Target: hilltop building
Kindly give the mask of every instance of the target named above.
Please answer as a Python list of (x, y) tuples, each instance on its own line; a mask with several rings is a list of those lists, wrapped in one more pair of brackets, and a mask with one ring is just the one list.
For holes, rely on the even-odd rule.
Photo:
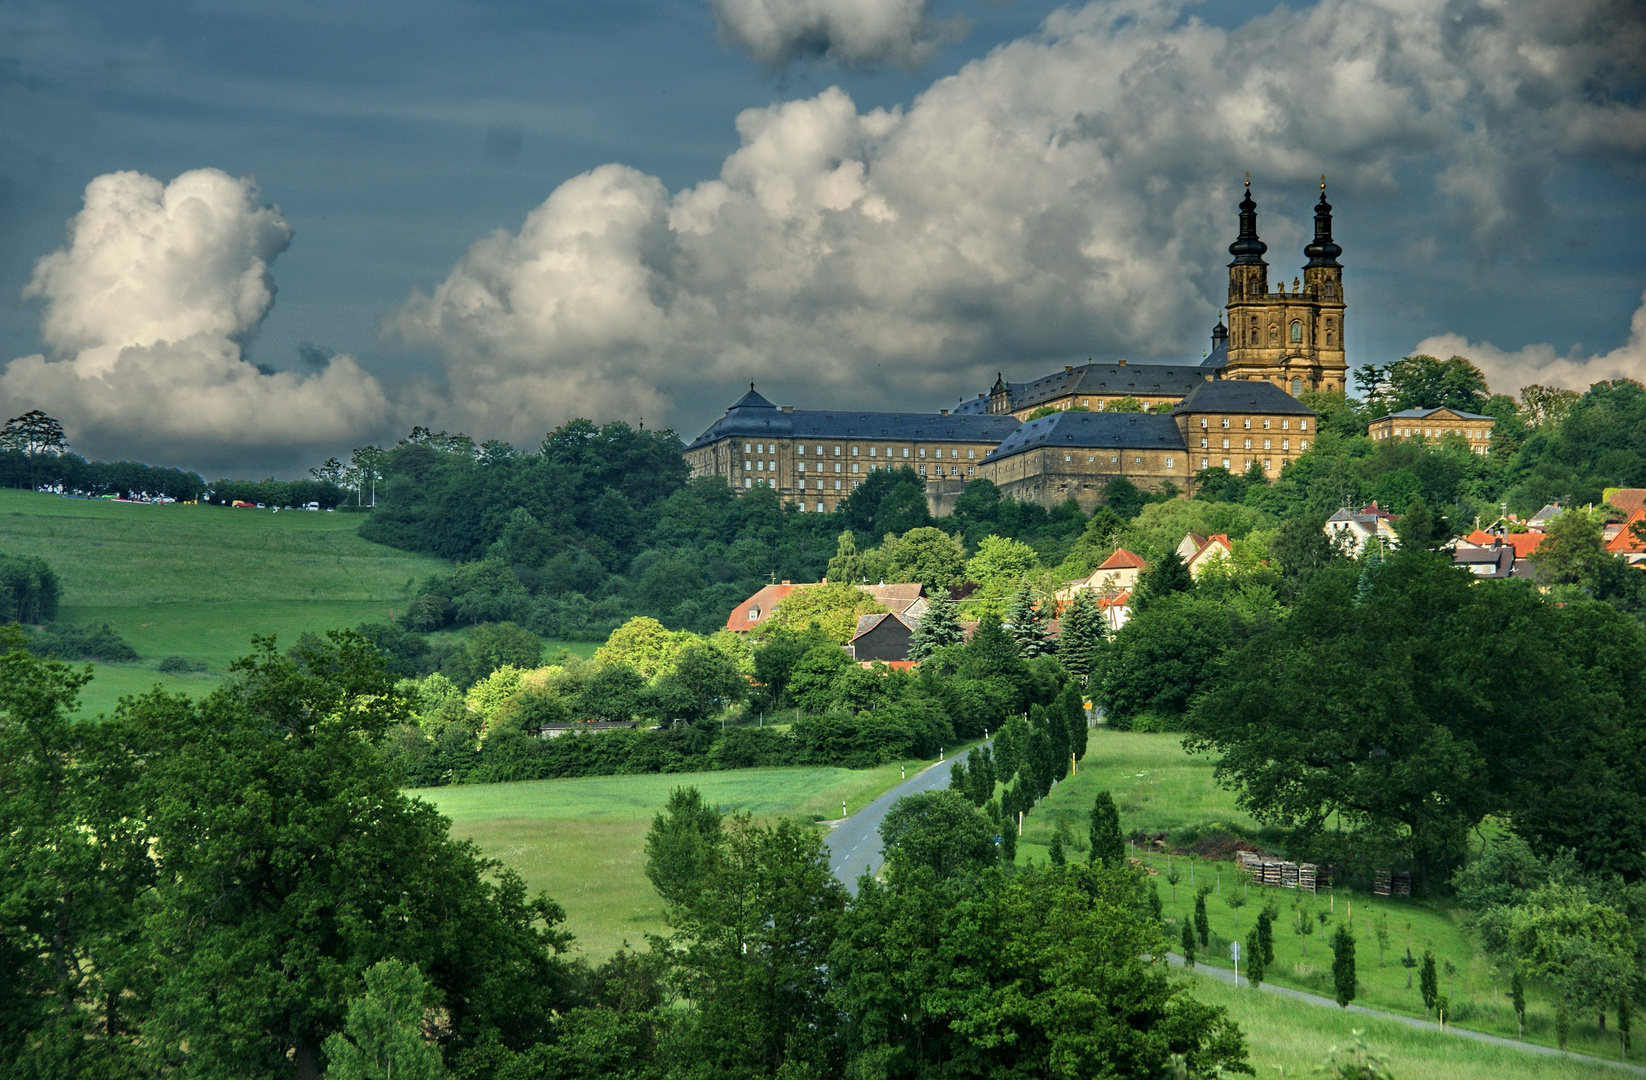
[(1368, 427), (1368, 437), (1375, 441), (1397, 441), (1418, 437), (1438, 439), (1450, 434), (1457, 434), (1465, 438), (1472, 452), (1482, 455), (1488, 454), (1495, 417), (1446, 408), (1429, 409), (1413, 409), (1387, 414), (1372, 421)]
[[(1315, 211), (1315, 239), (1304, 248), (1306, 264), (1288, 292), (1283, 280), (1271, 291), (1248, 177), (1229, 265), (1228, 326), (1219, 320), (1203, 360), (1183, 364), (1117, 363), (1080, 365), (1025, 383), (1009, 383), (1000, 375), (991, 390), (940, 414), (801, 410), (777, 406), (751, 389), (685, 449), (693, 476), (721, 475), (736, 492), (768, 487), (807, 512), (829, 512), (874, 470), (907, 466), (925, 481), (928, 502), (935, 513), (947, 512), (968, 481), (987, 476), (1013, 497), (1050, 505), (1074, 497), (1087, 512), (1097, 505), (1107, 482), (1120, 475), (1147, 489), (1192, 490), (1195, 473), (1213, 467), (1240, 473), (1256, 467), (1272, 478), (1312, 444), (1315, 414), (1296, 399), (1305, 391), (1343, 392), (1346, 385), (1343, 282), (1324, 181)], [(1152, 412), (1115, 412), (1121, 401), (1135, 402)]]

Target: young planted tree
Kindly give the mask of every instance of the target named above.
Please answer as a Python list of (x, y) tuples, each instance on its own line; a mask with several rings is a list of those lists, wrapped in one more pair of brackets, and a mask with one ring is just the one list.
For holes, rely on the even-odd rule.
[(1247, 901), (1243, 893), (1232, 890), (1224, 899), (1225, 903), (1234, 914), (1234, 925), (1237, 935), (1239, 930), (1239, 909), (1245, 905)]
[(1256, 927), (1259, 941), (1262, 947), (1265, 965), (1272, 965), (1274, 961), (1273, 930), (1274, 917), (1279, 913), (1272, 905), (1266, 904), (1258, 915)]
[(1158, 890), (1158, 884), (1151, 879), (1149, 891), (1149, 904), (1152, 915), (1156, 922), (1162, 921), (1164, 916), (1164, 906)]
[(1435, 1006), (1438, 996), (1438, 980), (1434, 958), (1432, 952), (1425, 950), (1421, 963), (1419, 979), (1420, 991), (1425, 1007), (1425, 1019), (1427, 1019)]
[(1171, 889), (1172, 895), (1172, 902), (1176, 904), (1176, 886), (1182, 879), (1182, 873), (1168, 855), (1168, 865), (1165, 877)]
[(1054, 832), (1049, 849), (1049, 858), (1052, 865), (1060, 867), (1066, 864), (1066, 858), (1063, 839), (1061, 832)]
[(1357, 989), (1355, 950), (1355, 940), (1347, 925), (1340, 923), (1333, 938), (1333, 960), (1332, 969), (1335, 998), (1340, 1007), (1346, 1008), (1356, 995)]
[(1209, 920), (1205, 901), (1206, 893), (1204, 889), (1197, 893), (1193, 918), (1197, 935), (1203, 948), (1209, 948), (1210, 934)]
[(1097, 793), (1090, 819), (1090, 843), (1089, 862), (1117, 867), (1125, 861), (1125, 845), (1120, 826), (1117, 809), (1109, 792), (1106, 788)]
[(1194, 929), (1189, 922), (1185, 921), (1181, 926), (1180, 933), (1180, 943), (1186, 966), (1190, 968), (1195, 967), (1197, 943)]
[(1255, 927), (1247, 936), (1242, 957), (1245, 961), (1248, 979), (1254, 988), (1260, 986), (1264, 980), (1268, 964), (1264, 955), (1262, 944)]

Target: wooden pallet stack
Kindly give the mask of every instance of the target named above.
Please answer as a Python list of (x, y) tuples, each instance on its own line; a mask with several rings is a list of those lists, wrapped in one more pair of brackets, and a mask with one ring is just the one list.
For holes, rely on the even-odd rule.
[[(1387, 868), (1374, 868), (1373, 875), (1373, 895), (1384, 896), (1391, 895), (1392, 872)], [(1408, 879), (1408, 895), (1409, 893), (1409, 877)]]
[(1411, 875), (1408, 871), (1393, 875), (1392, 884), (1392, 892), (1393, 896), (1411, 897)]

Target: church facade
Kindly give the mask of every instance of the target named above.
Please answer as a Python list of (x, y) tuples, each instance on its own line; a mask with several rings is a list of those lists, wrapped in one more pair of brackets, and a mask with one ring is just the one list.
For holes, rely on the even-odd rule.
[[(933, 512), (944, 513), (969, 481), (986, 476), (1013, 497), (1052, 505), (1073, 497), (1089, 513), (1110, 479), (1122, 475), (1143, 488), (1192, 491), (1197, 472), (1216, 467), (1239, 473), (1255, 467), (1271, 478), (1313, 444), (1316, 415), (1297, 399), (1305, 391), (1344, 392), (1347, 383), (1341, 250), (1332, 238), (1332, 212), (1322, 180), (1313, 241), (1304, 248), (1306, 264), (1288, 292), (1284, 280), (1271, 289), (1248, 178), (1229, 266), (1228, 321), (1213, 328), (1210, 350), (1198, 361), (1176, 364), (1130, 363), (1072, 365), (1031, 382), (1010, 383), (999, 376), (991, 390), (939, 414), (802, 410), (775, 406), (753, 388), (685, 449), (693, 476), (721, 475), (736, 492), (767, 486), (808, 512), (829, 512), (874, 470), (909, 466), (924, 482)], [(1147, 412), (1115, 411), (1121, 401)]]

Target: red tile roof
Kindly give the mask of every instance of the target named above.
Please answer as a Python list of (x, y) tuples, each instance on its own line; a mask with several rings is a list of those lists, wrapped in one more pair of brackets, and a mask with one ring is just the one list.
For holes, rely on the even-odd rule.
[(1143, 569), (1147, 567), (1146, 561), (1134, 553), (1122, 547), (1116, 549), (1114, 553), (1096, 569), (1100, 570), (1113, 570), (1129, 568)]
[(1627, 514), (1633, 514), (1640, 510), (1646, 503), (1646, 488), (1625, 488), (1614, 492), (1608, 500), (1611, 505)]
[(1501, 537), (1483, 530), (1477, 529), (1464, 538), (1467, 543), (1480, 547), (1491, 547), (1500, 539), (1504, 546), (1512, 547), (1517, 558), (1524, 558), (1531, 554), (1541, 543), (1546, 534), (1539, 532), (1513, 533), (1505, 533)]
[(1630, 529), (1637, 523), (1646, 520), (1646, 505), (1634, 510), (1626, 521), (1622, 530), (1606, 546), (1607, 551), (1619, 554), (1627, 554), (1646, 553), (1646, 544), (1636, 539)]
[[(801, 586), (786, 583), (778, 585), (769, 585), (762, 588), (731, 611), (725, 627), (730, 631), (746, 632), (759, 625), (769, 617), (784, 597)], [(758, 609), (754, 618), (750, 618), (750, 609)]]

